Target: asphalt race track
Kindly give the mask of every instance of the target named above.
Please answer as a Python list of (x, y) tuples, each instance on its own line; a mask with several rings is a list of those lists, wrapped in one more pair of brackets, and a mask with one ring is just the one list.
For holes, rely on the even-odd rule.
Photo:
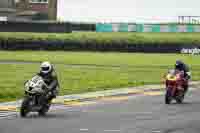
[(22, 118), (14, 116), (0, 119), (0, 133), (200, 133), (200, 90), (191, 90), (187, 95), (184, 103), (179, 105), (179, 104), (164, 105), (164, 97), (162, 94), (140, 95), (118, 97), (114, 98), (110, 98), (94, 101), (86, 102), (82, 104), (74, 106), (68, 107), (64, 106), (60, 106), (56, 110), (49, 112), (45, 118), (39, 117), (35, 114), (31, 114), (26, 118)]

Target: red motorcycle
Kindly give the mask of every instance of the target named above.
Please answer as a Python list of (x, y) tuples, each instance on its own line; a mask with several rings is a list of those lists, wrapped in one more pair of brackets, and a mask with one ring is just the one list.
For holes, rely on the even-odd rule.
[(185, 91), (184, 92), (184, 87), (188, 82), (184, 77), (184, 72), (176, 70), (170, 70), (168, 74), (167, 73), (165, 83), (166, 87), (165, 102), (166, 104), (170, 104), (173, 99), (176, 100), (177, 103), (182, 103), (184, 99)]

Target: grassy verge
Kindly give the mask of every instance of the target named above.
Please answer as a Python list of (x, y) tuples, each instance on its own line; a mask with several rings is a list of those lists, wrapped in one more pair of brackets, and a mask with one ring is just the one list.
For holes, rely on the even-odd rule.
[[(161, 83), (162, 76), (168, 69), (172, 67), (176, 59), (181, 59), (188, 63), (192, 69), (193, 80), (200, 80), (200, 73), (198, 64), (199, 60), (198, 56), (183, 55), (177, 54), (144, 54), (114, 53), (103, 53), (81, 52), (33, 52), (29, 51), (9, 52), (5, 52), (1, 51), (0, 54), (0, 61), (11, 61), (15, 60), (20, 61), (40, 61), (49, 60), (55, 64), (61, 86), (60, 95), (69, 94), (79, 93), (109, 89), (124, 87), (129, 87), (147, 84), (157, 84)], [(0, 72), (1, 77), (0, 84), (0, 101), (14, 100), (23, 97), (23, 85), (24, 81), (32, 77), (34, 73), (38, 72), (39, 68), (39, 64), (1, 64), (0, 67), (1, 71)], [(77, 64), (75, 65), (69, 65), (71, 64)]]
[(38, 62), (46, 60), (48, 60), (54, 63), (69, 64), (84, 64), (95, 65), (116, 66), (142, 66), (153, 66), (158, 65), (166, 66), (174, 64), (174, 63), (177, 59), (181, 59), (187, 63), (193, 65), (199, 65), (199, 57), (198, 55), (194, 56), (193, 55), (173, 54), (151, 54), (131, 53), (124, 53), (104, 52), (106, 53), (98, 52), (58, 52), (54, 51), (50, 52), (40, 51), (34, 52), (36, 51), (18, 51), (14, 52), (4, 51), (0, 51), (0, 61), (6, 60), (4, 61), (10, 60), (10, 61), (14, 60), (19, 61), (34, 61)]

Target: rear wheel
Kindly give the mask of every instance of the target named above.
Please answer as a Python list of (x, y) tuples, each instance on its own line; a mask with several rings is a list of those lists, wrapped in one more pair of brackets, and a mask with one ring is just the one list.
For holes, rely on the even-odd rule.
[(176, 100), (178, 104), (181, 104), (183, 101), (183, 99), (178, 99)]
[(38, 112), (39, 114), (39, 116), (45, 116), (46, 115), (46, 111), (43, 109), (42, 109)]
[(30, 99), (31, 98), (25, 97), (22, 103), (20, 111), (20, 116), (22, 117), (26, 117), (26, 115), (27, 115), (29, 111), (28, 111)]
[[(47, 112), (48, 112), (50, 107), (50, 103), (47, 102), (49, 101), (43, 103), (43, 108), (42, 106), (41, 110), (38, 111), (39, 115), (41, 116), (45, 116)], [(44, 101), (46, 101), (45, 99)]]
[(49, 105), (46, 105), (42, 107), (41, 110), (38, 111), (40, 117), (41, 116), (45, 116), (49, 109)]
[(184, 97), (184, 92), (180, 92), (179, 96), (176, 98), (176, 102), (180, 104), (183, 103)]

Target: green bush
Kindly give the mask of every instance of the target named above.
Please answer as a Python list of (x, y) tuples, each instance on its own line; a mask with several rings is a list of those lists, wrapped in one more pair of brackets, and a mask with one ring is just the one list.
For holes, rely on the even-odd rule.
[[(170, 49), (178, 48), (181, 46), (185, 46), (185, 45), (189, 46), (194, 45), (196, 46), (200, 44), (200, 33), (130, 33), (132, 32), (126, 33), (107, 33), (85, 32), (75, 32), (77, 33), (66, 34), (62, 34), (48, 33), (50, 34), (42, 33), (0, 33), (0, 45), (8, 46), (8, 48), (13, 47), (17, 44), (18, 46), (23, 45), (23, 48), (15, 47), (15, 49), (27, 49), (32, 49), (32, 47), (36, 47), (45, 49), (62, 50), (90, 50), (95, 51), (93, 50), (114, 51), (127, 51), (132, 50), (151, 49), (157, 49), (159, 52), (159, 48), (166, 47), (174, 47)], [(26, 45), (30, 45), (28, 48)], [(34, 45), (37, 44), (37, 46)]]

